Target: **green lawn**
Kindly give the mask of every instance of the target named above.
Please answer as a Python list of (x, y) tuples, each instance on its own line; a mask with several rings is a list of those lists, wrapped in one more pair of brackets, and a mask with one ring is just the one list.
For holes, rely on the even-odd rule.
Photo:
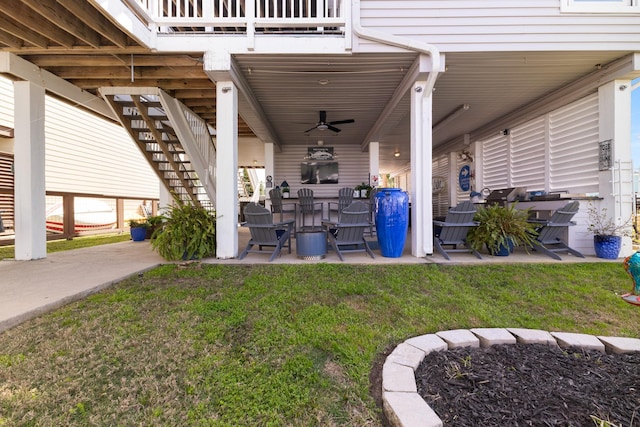
[(391, 266), (328, 264), (292, 265), (204, 265), (196, 263), (185, 266), (167, 265), (121, 283), (98, 294), (0, 334), (0, 425), (13, 426), (159, 425), (166, 426), (383, 426), (375, 396), (379, 391), (379, 370), (385, 354), (408, 337), (450, 329), (478, 327), (517, 327), (618, 336), (640, 337), (640, 308), (624, 303), (617, 295), (631, 290), (631, 281), (620, 263), (496, 265), (476, 266), (414, 265)]
[[(81, 248), (130, 240), (131, 238), (129, 232), (125, 233), (114, 233), (97, 235), (81, 237), (77, 237), (71, 240), (55, 240), (47, 242), (47, 253), (62, 251)], [(11, 245), (9, 246), (0, 246), (0, 259), (10, 258), (14, 258), (14, 253), (15, 247)]]

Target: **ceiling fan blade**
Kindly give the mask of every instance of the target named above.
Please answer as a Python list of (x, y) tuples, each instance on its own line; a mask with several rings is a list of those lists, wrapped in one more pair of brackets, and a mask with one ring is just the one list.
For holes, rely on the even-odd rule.
[(348, 119), (346, 120), (342, 120), (329, 122), (328, 124), (333, 125), (342, 124), (353, 123), (356, 121), (353, 119)]
[(327, 125), (327, 128), (332, 131), (336, 133), (337, 133), (341, 132), (341, 129), (335, 127), (330, 125)]
[(325, 123), (326, 121), (326, 111), (319, 111), (319, 122), (321, 123)]
[(309, 129), (304, 131), (304, 133), (308, 133), (316, 129), (317, 127), (317, 125), (313, 126), (313, 127)]

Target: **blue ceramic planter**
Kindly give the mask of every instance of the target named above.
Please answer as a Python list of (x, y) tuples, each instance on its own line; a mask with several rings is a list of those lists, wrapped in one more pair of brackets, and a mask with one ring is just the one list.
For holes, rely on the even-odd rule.
[(376, 194), (375, 199), (376, 212), (375, 216), (376, 230), (379, 245), (382, 256), (396, 258), (401, 256), (403, 252), (408, 228), (408, 197), (407, 193), (397, 188), (380, 188)]
[(596, 255), (600, 258), (607, 259), (617, 259), (621, 248), (622, 237), (618, 236), (594, 235), (594, 247)]
[(132, 227), (134, 228), (130, 228), (130, 232), (132, 240), (135, 241), (144, 241), (146, 237), (147, 232), (147, 228), (145, 227)]

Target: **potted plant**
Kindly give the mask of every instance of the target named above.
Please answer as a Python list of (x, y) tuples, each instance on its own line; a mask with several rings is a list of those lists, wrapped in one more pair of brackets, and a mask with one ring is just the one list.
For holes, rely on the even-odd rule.
[(216, 235), (216, 216), (202, 207), (196, 206), (189, 202), (182, 201), (174, 196), (174, 203), (166, 208), (163, 216), (163, 220), (159, 227), (153, 232), (151, 243), (152, 247), (165, 259), (171, 261), (183, 259), (198, 259), (215, 255)]
[(371, 186), (362, 182), (362, 183), (356, 186), (355, 188), (357, 196), (357, 197), (362, 198), (368, 198), (369, 194), (369, 193), (372, 188)]
[(146, 220), (142, 219), (130, 219), (128, 223), (130, 230), (130, 234), (133, 241), (144, 241), (147, 235), (147, 231), (150, 229), (150, 224)]
[(490, 204), (477, 210), (473, 220), (480, 224), (470, 229), (467, 235), (466, 243), (475, 250), (480, 250), (485, 245), (491, 255), (507, 256), (515, 246), (523, 246), (527, 248), (535, 244), (536, 224), (528, 222), (529, 214), (529, 209), (517, 209), (517, 202), (506, 206), (498, 204)]
[(288, 183), (285, 178), (285, 180), (281, 183), (281, 190), (282, 198), (286, 198), (286, 199), (290, 198), (290, 188)]
[(149, 226), (147, 229), (146, 239), (151, 239), (152, 236), (156, 229), (160, 227), (164, 219), (164, 216), (160, 215), (153, 215), (148, 217), (147, 217), (146, 221)]
[(631, 236), (630, 227), (631, 217), (623, 223), (617, 224), (612, 218), (608, 216), (606, 207), (598, 209), (594, 204), (590, 203), (587, 210), (588, 214), (589, 223), (586, 230), (594, 234), (594, 249), (596, 254), (599, 258), (610, 259), (617, 259), (621, 248), (622, 240), (622, 236)]

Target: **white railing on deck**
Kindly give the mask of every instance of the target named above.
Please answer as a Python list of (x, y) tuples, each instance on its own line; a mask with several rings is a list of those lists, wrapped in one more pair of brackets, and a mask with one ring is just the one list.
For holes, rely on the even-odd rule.
[(288, 29), (302, 28), (315, 27), (319, 29), (344, 27), (346, 15), (342, 8), (348, 7), (349, 0), (156, 0), (128, 0), (128, 4), (139, 14), (144, 14), (146, 19), (157, 26), (161, 32), (180, 32), (187, 31), (214, 32), (219, 31), (240, 33), (258, 31), (262, 28), (284, 27)]

